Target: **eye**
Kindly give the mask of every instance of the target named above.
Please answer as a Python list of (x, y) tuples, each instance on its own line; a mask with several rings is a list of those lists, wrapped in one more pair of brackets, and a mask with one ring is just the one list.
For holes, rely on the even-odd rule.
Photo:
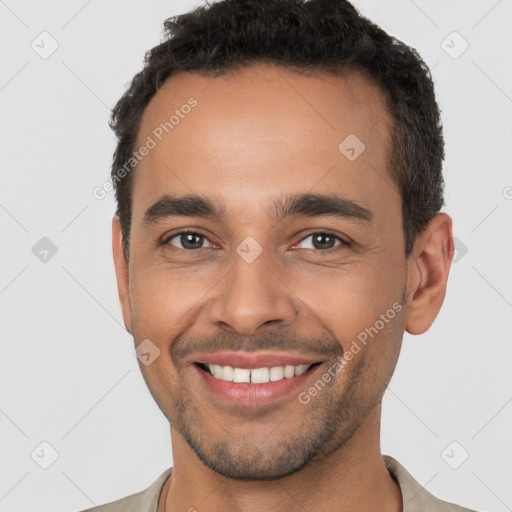
[[(333, 233), (321, 231), (309, 234), (293, 247), (300, 248), (323, 252), (337, 251), (340, 246), (348, 246), (351, 244)], [(211, 243), (206, 236), (200, 233), (191, 231), (183, 231), (175, 234), (168, 237), (162, 242), (164, 245), (168, 244), (181, 250), (193, 251), (215, 246)], [(207, 245), (204, 245), (206, 241)]]
[[(202, 245), (206, 240), (209, 245), (205, 247), (211, 247), (214, 245), (210, 243), (206, 236), (199, 233), (194, 232), (190, 231), (184, 231), (179, 233), (174, 234), (164, 240), (163, 244), (169, 244), (183, 250), (194, 250), (206, 248)], [(171, 241), (175, 240), (175, 242)]]
[[(311, 249), (317, 251), (325, 252), (336, 251), (339, 246), (350, 246), (349, 242), (345, 241), (335, 234), (328, 232), (317, 232), (310, 234), (301, 240), (298, 245), (303, 246), (299, 248)], [(309, 238), (312, 241), (306, 242)]]

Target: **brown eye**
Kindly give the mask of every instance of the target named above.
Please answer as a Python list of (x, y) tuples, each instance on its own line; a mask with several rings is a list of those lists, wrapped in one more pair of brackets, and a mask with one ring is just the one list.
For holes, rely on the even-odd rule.
[[(328, 251), (337, 247), (341, 245), (350, 245), (339, 237), (331, 233), (327, 232), (317, 232), (309, 235), (302, 239), (300, 243), (301, 248), (322, 251)], [(311, 239), (309, 242), (305, 242), (309, 239)]]
[(205, 248), (203, 245), (206, 240), (210, 245), (212, 245), (204, 235), (198, 233), (190, 232), (182, 232), (173, 235), (166, 240), (166, 244), (167, 243), (176, 247), (183, 250), (195, 250)]

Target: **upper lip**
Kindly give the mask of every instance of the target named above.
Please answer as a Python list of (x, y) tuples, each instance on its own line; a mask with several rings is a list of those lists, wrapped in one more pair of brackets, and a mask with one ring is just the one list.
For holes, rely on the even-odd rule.
[(234, 368), (240, 368), (251, 369), (269, 367), (267, 368), (290, 365), (294, 366), (303, 365), (308, 365), (321, 362), (317, 359), (312, 358), (295, 354), (291, 354), (271, 352), (260, 352), (256, 353), (229, 351), (222, 351), (224, 352), (197, 354), (188, 359), (192, 362), (210, 364), (217, 364), (221, 366), (230, 366)]

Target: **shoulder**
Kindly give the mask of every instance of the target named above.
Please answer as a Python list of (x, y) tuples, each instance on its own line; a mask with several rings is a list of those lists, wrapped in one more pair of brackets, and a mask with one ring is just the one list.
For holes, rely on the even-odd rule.
[(115, 501), (90, 508), (81, 512), (157, 512), (158, 499), (162, 489), (166, 481), (171, 474), (173, 468), (169, 468), (162, 473), (147, 489)]
[(438, 499), (417, 482), (407, 470), (397, 461), (389, 455), (383, 455), (384, 462), (389, 472), (399, 484), (401, 489), (403, 500), (403, 512), (476, 512), (476, 511), (462, 507), (458, 505)]

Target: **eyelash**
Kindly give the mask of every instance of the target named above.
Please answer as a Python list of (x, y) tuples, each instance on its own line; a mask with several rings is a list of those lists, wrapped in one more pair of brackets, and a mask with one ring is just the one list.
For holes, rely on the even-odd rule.
[[(337, 251), (345, 247), (350, 247), (351, 243), (343, 239), (334, 233), (328, 230), (322, 230), (320, 231), (315, 231), (310, 233), (305, 236), (295, 244), (301, 243), (309, 237), (320, 234), (331, 236), (341, 242), (341, 244), (331, 248), (323, 250), (319, 249), (307, 249), (316, 253), (329, 254)], [(206, 239), (212, 243), (207, 236), (197, 231), (191, 230), (182, 230), (167, 237), (162, 241), (162, 245), (167, 245), (171, 239), (172, 239), (183, 234), (193, 234), (198, 235)], [(189, 252), (200, 252), (209, 248), (191, 249), (183, 249), (173, 246), (173, 250)]]
[(332, 237), (340, 242), (340, 244), (328, 249), (323, 250), (319, 249), (307, 249), (315, 253), (330, 254), (338, 251), (344, 248), (350, 247), (350, 242), (344, 239), (337, 235), (333, 232), (328, 230), (321, 230), (319, 231), (315, 231), (308, 234), (303, 237), (298, 243), (301, 243), (308, 238), (319, 234), (326, 235)]

